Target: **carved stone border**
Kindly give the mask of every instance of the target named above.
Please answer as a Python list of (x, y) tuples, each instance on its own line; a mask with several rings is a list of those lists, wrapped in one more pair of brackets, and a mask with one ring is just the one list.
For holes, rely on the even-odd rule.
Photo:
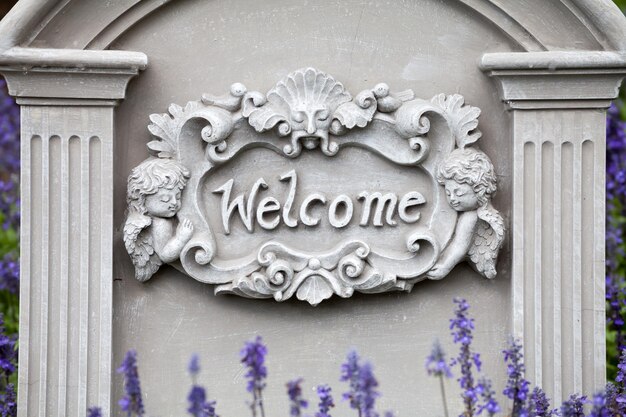
[[(425, 279), (442, 279), (460, 261), (468, 259), (478, 272), (489, 278), (494, 278), (497, 255), (504, 237), (503, 219), (489, 202), (496, 190), (495, 172), (489, 158), (474, 145), (481, 136), (478, 126), (479, 109), (465, 104), (463, 96), (439, 94), (429, 101), (414, 98), (412, 90), (393, 94), (385, 83), (353, 96), (329, 74), (308, 67), (289, 74), (266, 94), (247, 90), (242, 84), (234, 83), (229, 94), (218, 97), (207, 95), (182, 107), (172, 104), (167, 115), (152, 114), (148, 128), (155, 137), (147, 146), (157, 158), (148, 159), (134, 169), (129, 178), (128, 196), (129, 210), (124, 230), (126, 247), (136, 268), (136, 277), (143, 282), (149, 279), (162, 263), (170, 263), (197, 280), (218, 285), (214, 292), (283, 301), (294, 296), (315, 305), (335, 294), (346, 299), (355, 292), (374, 293), (395, 290), (410, 291), (415, 283)], [(432, 214), (416, 223), (409, 235), (403, 237), (407, 251), (397, 256), (380, 253), (367, 242), (347, 240), (335, 247), (307, 254), (278, 241), (267, 241), (253, 253), (240, 259), (220, 258), (218, 244), (200, 202), (201, 187), (214, 169), (255, 148), (267, 148), (286, 158), (296, 159), (304, 150), (317, 151), (325, 158), (333, 158), (344, 148), (352, 146), (367, 150), (408, 169), (419, 167), (429, 176), (433, 191)], [(446, 197), (445, 186), (463, 187), (476, 199), (471, 207), (459, 208), (456, 195)], [(171, 194), (171, 211), (152, 212), (147, 202), (157, 193)], [(223, 194), (222, 218), (229, 217), (234, 207), (224, 203), (231, 198), (232, 180), (215, 191)], [(426, 202), (420, 193), (407, 193), (400, 203), (400, 219), (408, 218), (402, 207)], [(253, 135), (235, 135), (235, 131), (253, 128)], [(451, 163), (454, 167), (454, 180), (445, 173)], [(293, 173), (284, 175), (283, 180), (295, 181)], [(170, 178), (179, 178), (172, 192)], [(297, 220), (284, 218), (292, 227), (297, 225)], [(252, 218), (243, 221), (250, 232)], [(387, 221), (396, 224), (387, 211)], [(225, 219), (224, 227), (228, 235), (228, 223)], [(256, 182), (253, 191), (263, 184)]]

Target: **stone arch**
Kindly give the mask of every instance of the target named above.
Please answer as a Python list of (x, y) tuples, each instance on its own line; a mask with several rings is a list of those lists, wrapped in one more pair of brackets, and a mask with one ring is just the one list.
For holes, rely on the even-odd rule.
[[(609, 0), (560, 0), (556, 2), (544, 2), (536, 0), (530, 4), (519, 2), (502, 3), (491, 0), (450, 0), (450, 2), (462, 4), (482, 19), (486, 19), (517, 44), (521, 50), (529, 52), (570, 49), (603, 50), (619, 50), (626, 48), (626, 28), (620, 10)], [(147, 16), (163, 7), (175, 5), (174, 0), (134, 0), (118, 5), (110, 5), (97, 13), (89, 12), (97, 9), (97, 2), (69, 0), (21, 0), (0, 24), (0, 49), (5, 50), (14, 46), (39, 46), (95, 50), (108, 49), (112, 42)], [(550, 22), (530, 19), (531, 15), (548, 15), (557, 12), (567, 24), (559, 28), (559, 35), (568, 40), (562, 44), (550, 38)], [(73, 31), (73, 41), (69, 44), (46, 45), (52, 33), (62, 38), (63, 31)], [(86, 22), (81, 20), (81, 30), (67, 23), (77, 15), (90, 17), (95, 16)], [(533, 7), (533, 14), (528, 14), (526, 9)]]

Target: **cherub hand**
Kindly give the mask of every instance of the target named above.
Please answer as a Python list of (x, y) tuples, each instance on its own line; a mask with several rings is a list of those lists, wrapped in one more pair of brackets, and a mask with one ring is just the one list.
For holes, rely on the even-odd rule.
[(443, 278), (449, 274), (452, 268), (451, 268), (447, 265), (439, 263), (436, 263), (426, 274), (426, 276), (430, 279), (435, 280), (439, 280)]
[(186, 242), (190, 239), (192, 235), (194, 230), (192, 222), (188, 218), (179, 217), (179, 223), (176, 232), (176, 236), (182, 241)]

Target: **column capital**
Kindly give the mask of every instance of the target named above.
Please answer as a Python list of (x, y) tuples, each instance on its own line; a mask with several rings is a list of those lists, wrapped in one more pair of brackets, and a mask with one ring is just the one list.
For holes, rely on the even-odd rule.
[(547, 52), (534, 52), (492, 53), (484, 54), (481, 60), (480, 67), (487, 75), (498, 80), (500, 96), (510, 109), (528, 110), (533, 109), (575, 109), (608, 108), (611, 101), (618, 96), (619, 87), (626, 73), (626, 54), (619, 52), (593, 51), (549, 51)]
[(31, 48), (14, 47), (0, 54), (0, 71), (6, 78), (10, 94), (16, 97), (18, 104), (23, 105), (68, 106), (113, 106), (125, 97), (127, 84), (131, 79), (147, 66), (147, 57), (144, 53), (123, 51), (103, 51)]

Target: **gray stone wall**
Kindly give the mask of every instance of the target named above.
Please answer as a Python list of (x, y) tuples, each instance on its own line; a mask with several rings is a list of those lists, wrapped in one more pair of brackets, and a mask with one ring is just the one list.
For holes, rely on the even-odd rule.
[[(381, 409), (394, 409), (400, 415), (441, 413), (438, 383), (426, 376), (423, 364), (435, 336), (451, 351), (448, 323), (455, 295), (469, 298), (479, 328), (475, 346), (489, 359), (484, 368), (499, 384), (506, 379), (500, 353), (511, 331), (510, 296), (510, 248), (507, 242), (500, 256), (497, 279), (489, 282), (463, 263), (442, 281), (417, 283), (411, 294), (356, 295), (348, 299), (331, 298), (314, 308), (298, 301), (245, 300), (230, 296), (214, 297), (210, 286), (193, 281), (167, 266), (144, 285), (133, 280), (134, 270), (120, 240), (125, 204), (115, 206), (116, 240), (114, 302), (114, 363), (120, 362), (126, 349), (137, 347), (142, 363), (142, 374), (147, 406), (168, 415), (182, 409), (189, 380), (184, 365), (193, 351), (202, 354), (208, 391), (217, 399), (223, 416), (246, 413), (244, 382), (237, 354), (242, 343), (261, 333), (270, 348), (267, 407), (270, 415), (288, 412), (284, 382), (300, 375), (305, 378), (305, 392), (312, 398), (311, 387), (324, 381), (331, 383), (338, 394), (345, 387), (338, 382), (339, 365), (352, 346), (374, 362), (383, 393)], [(479, 19), (464, 8), (432, 1), (411, 4), (354, 2), (329, 6), (277, 1), (265, 3), (261, 10), (248, 2), (211, 3), (191, 2), (163, 9), (117, 41), (115, 48), (144, 51), (150, 58), (150, 68), (130, 84), (127, 99), (117, 108), (115, 201), (125, 200), (127, 173), (147, 156), (145, 144), (150, 140), (147, 115), (165, 112), (170, 103), (182, 104), (199, 98), (202, 93), (223, 94), (233, 82), (241, 81), (252, 90), (267, 91), (281, 78), (297, 68), (313, 66), (330, 73), (354, 94), (384, 80), (395, 92), (413, 88), (417, 97), (428, 99), (441, 92), (463, 94), (469, 104), (480, 107), (481, 148), (491, 157), (497, 169), (499, 188), (494, 204), (509, 219), (511, 195), (511, 165), (510, 117), (495, 91), (493, 82), (475, 65), (485, 51), (514, 51), (516, 46), (493, 28), (479, 26)], [(261, 161), (237, 177), (236, 181), (255, 179), (265, 171)], [(338, 405), (337, 414), (350, 413), (345, 402)], [(114, 383), (117, 397), (121, 392), (121, 379)], [(363, 173), (376, 182), (376, 172)]]

